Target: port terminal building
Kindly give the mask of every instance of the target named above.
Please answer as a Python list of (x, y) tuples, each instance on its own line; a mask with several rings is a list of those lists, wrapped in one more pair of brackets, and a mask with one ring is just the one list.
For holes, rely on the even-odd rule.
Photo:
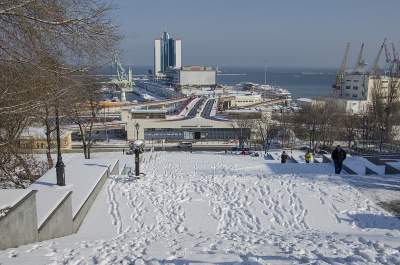
[(235, 140), (249, 140), (251, 135), (251, 130), (247, 128), (239, 128), (235, 122), (226, 120), (225, 121), (206, 119), (201, 117), (197, 117), (190, 119), (170, 120), (165, 116), (165, 112), (161, 110), (139, 110), (126, 108), (122, 110), (121, 115), (122, 120), (126, 125), (127, 141), (132, 141), (138, 139), (143, 139), (146, 141), (158, 141), (163, 140), (167, 142), (192, 141), (213, 141), (217, 142)]
[(382, 96), (385, 97), (388, 93), (390, 86), (393, 86), (400, 90), (400, 78), (395, 78), (384, 75), (373, 75), (369, 73), (351, 72), (345, 74), (343, 81), (340, 87), (335, 91), (336, 95), (336, 101), (339, 107), (344, 111), (350, 113), (360, 113), (366, 110), (373, 100), (373, 95), (374, 89), (379, 89)]
[(190, 86), (199, 87), (216, 87), (216, 71), (212, 67), (198, 66), (187, 66), (189, 67), (173, 68), (166, 71), (166, 77), (169, 82), (174, 86), (178, 88)]

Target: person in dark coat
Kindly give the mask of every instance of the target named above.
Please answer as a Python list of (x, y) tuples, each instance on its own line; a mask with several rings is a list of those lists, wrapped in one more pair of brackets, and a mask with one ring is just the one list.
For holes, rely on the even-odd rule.
[(287, 162), (288, 156), (284, 150), (281, 155), (281, 163), (283, 163), (283, 164)]
[(332, 153), (331, 156), (335, 166), (335, 172), (336, 174), (340, 174), (342, 170), (343, 166), (343, 162), (346, 158), (346, 152), (338, 145)]

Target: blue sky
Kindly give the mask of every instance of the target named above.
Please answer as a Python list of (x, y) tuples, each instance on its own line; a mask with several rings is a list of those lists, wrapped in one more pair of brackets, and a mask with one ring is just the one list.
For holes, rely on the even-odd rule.
[(137, 65), (153, 65), (153, 42), (164, 30), (169, 32), (175, 37), (182, 39), (183, 65), (262, 66), (265, 58), (272, 67), (338, 67), (342, 59), (346, 43), (351, 41), (352, 45), (351, 63), (355, 60), (361, 43), (365, 41), (367, 62), (371, 64), (384, 38), (397, 42), (400, 48), (400, 33), (398, 29), (400, 13), (400, 0), (253, 0), (116, 0), (115, 20), (120, 26), (121, 32), (125, 37), (121, 45), (123, 52), (123, 63)]

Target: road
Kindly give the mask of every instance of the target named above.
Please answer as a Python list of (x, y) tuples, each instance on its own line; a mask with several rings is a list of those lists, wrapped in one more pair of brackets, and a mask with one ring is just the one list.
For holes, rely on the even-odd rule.
[(211, 116), (210, 116), (213, 106), (215, 102), (215, 99), (209, 99), (206, 104), (201, 114), (201, 118), (202, 117), (206, 119), (211, 119)]
[(184, 119), (191, 119), (195, 117), (196, 117), (196, 116), (199, 111), (200, 106), (201, 107), (205, 100), (206, 99), (202, 97), (192, 108), (189, 112)]

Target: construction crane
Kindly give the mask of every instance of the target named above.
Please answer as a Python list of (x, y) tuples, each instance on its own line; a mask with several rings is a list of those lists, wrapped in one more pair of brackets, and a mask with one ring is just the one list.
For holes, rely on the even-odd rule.
[(394, 43), (392, 43), (392, 54), (393, 58), (392, 67), (393, 74), (396, 74), (394, 75), (399, 76), (400, 74), (400, 62), (399, 55), (396, 50), (396, 47)]
[(366, 65), (364, 58), (363, 60), (364, 48), (364, 43), (362, 43), (359, 54), (357, 60), (355, 70), (357, 72), (361, 72)]
[(334, 96), (337, 97), (339, 96), (339, 92), (341, 92), (341, 90), (344, 80), (345, 73), (348, 61), (348, 57), (350, 49), (350, 42), (348, 42), (346, 47), (345, 54), (340, 68), (336, 76), (336, 82), (334, 86), (333, 84), (334, 92)]
[(383, 51), (386, 45), (386, 39), (385, 39), (381, 46), (377, 55), (374, 61), (371, 72), (372, 75), (378, 75), (379, 73), (379, 62)]
[[(385, 60), (387, 68), (387, 71), (390, 73), (388, 74), (392, 74), (392, 73), (394, 69), (394, 58), (392, 58), (392, 55), (389, 49), (385, 38), (384, 46), (385, 56)], [(394, 52), (393, 55), (394, 57)]]
[(386, 61), (386, 63), (389, 63), (387, 64), (391, 63), (392, 60), (391, 55), (386, 43), (386, 39), (385, 38), (384, 46)]
[(116, 85), (123, 91), (131, 91), (134, 84), (132, 71), (129, 67), (128, 71), (128, 75), (126, 72), (120, 61), (119, 56), (117, 52), (114, 52), (113, 59), (113, 65), (116, 69), (117, 74), (115, 78), (111, 80), (111, 84), (112, 83)]

